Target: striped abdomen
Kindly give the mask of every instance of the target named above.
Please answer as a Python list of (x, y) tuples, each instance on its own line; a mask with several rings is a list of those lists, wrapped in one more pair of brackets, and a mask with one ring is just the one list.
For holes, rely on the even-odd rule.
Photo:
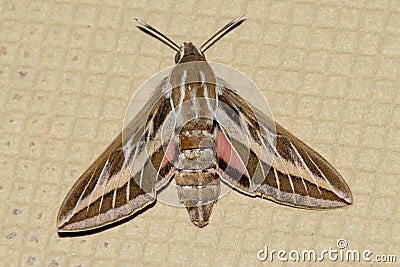
[(175, 180), (177, 185), (179, 201), (186, 206), (191, 220), (196, 226), (203, 227), (208, 224), (208, 221), (211, 214), (213, 204), (217, 201), (220, 193), (220, 182), (218, 174), (216, 173), (215, 154), (215, 144), (213, 136), (213, 120), (204, 118), (201, 118), (193, 120), (184, 126), (179, 135), (179, 148), (178, 167), (179, 171), (175, 175)]

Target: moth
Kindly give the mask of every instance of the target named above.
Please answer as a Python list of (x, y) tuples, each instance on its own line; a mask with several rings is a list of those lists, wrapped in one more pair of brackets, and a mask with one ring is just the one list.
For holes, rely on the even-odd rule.
[[(334, 208), (348, 205), (352, 203), (351, 191), (341, 175), (320, 155), (239, 95), (226, 81), (216, 76), (205, 58), (204, 52), (221, 38), (244, 22), (244, 17), (240, 16), (229, 22), (198, 48), (190, 41), (179, 46), (159, 31), (142, 20), (137, 19), (139, 29), (161, 41), (176, 51), (175, 67), (156, 89), (155, 95), (147, 102), (139, 113), (77, 181), (67, 195), (59, 210), (57, 225), (59, 232), (77, 232), (100, 228), (133, 215), (156, 201), (158, 193), (162, 191), (166, 184), (175, 181), (179, 202), (185, 206), (193, 224), (201, 228), (208, 224), (213, 206), (217, 201), (221, 191), (221, 183), (228, 185), (237, 191), (247, 196), (264, 198), (277, 203), (299, 208), (316, 209)], [(190, 121), (181, 120), (188, 113), (195, 114)], [(163, 137), (163, 131), (168, 133), (167, 138)], [(244, 136), (248, 143), (243, 142)]]

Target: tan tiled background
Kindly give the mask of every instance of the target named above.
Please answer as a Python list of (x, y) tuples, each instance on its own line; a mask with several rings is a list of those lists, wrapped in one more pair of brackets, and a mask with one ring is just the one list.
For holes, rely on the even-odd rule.
[[(399, 207), (400, 149), (400, 2), (392, 0), (318, 1), (112, 1), (14, 1), (0, 0), (0, 202), (0, 266), (130, 266), (134, 264), (178, 266), (198, 265), (268, 265), (272, 263), (257, 261), (257, 252), (265, 246), (276, 250), (337, 248), (336, 242), (340, 237), (347, 240), (349, 249), (370, 249), (374, 254), (395, 254), (400, 262), (400, 211)], [(200, 230), (191, 224), (186, 211), (160, 203), (146, 212), (122, 225), (94, 235), (71, 238), (58, 238), (55, 222), (58, 209), (65, 195), (78, 177), (111, 141), (120, 129), (125, 109), (133, 93), (147, 78), (173, 63), (174, 52), (166, 46), (137, 30), (133, 18), (138, 17), (146, 20), (179, 43), (189, 40), (200, 43), (231, 19), (245, 13), (248, 20), (207, 52), (207, 59), (235, 67), (256, 82), (267, 98), (276, 119), (288, 129), (322, 154), (342, 173), (354, 193), (354, 205), (348, 208), (323, 212), (293, 209), (259, 199), (252, 199), (233, 192), (218, 202), (207, 227)]]

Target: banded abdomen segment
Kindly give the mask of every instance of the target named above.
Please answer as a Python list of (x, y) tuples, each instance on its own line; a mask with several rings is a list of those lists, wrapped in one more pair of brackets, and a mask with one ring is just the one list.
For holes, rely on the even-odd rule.
[(203, 171), (192, 171), (184, 170), (175, 175), (175, 180), (177, 185), (178, 197), (180, 202), (185, 205), (189, 214), (191, 221), (197, 226), (201, 228), (207, 225), (211, 214), (213, 204), (217, 201), (220, 193), (220, 185), (219, 176), (210, 169), (207, 169)]

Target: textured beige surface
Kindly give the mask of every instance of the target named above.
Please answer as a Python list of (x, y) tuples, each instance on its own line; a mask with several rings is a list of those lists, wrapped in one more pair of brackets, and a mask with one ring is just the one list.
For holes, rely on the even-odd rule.
[[(70, 1), (0, 1), (0, 207), (0, 266), (130, 266), (135, 263), (151, 266), (254, 265), (267, 266), (271, 262), (257, 262), (257, 252), (266, 245), (271, 249), (313, 249), (318, 251), (334, 247), (339, 237), (347, 240), (349, 249), (369, 249), (376, 254), (395, 254), (400, 262), (400, 212), (399, 193), (400, 163), (400, 2), (392, 0), (356, 1), (186, 1), (98, 1), (92, 0)], [(209, 225), (201, 230), (193, 226), (184, 210), (160, 203), (139, 216), (121, 225), (94, 235), (71, 238), (59, 238), (55, 226), (56, 215), (63, 198), (78, 177), (111, 141), (121, 128), (124, 111), (132, 94), (147, 78), (173, 63), (174, 51), (137, 30), (133, 18), (143, 18), (178, 42), (190, 40), (200, 43), (231, 19), (243, 12), (249, 20), (206, 52), (208, 59), (235, 67), (254, 80), (267, 98), (276, 119), (292, 132), (326, 157), (343, 175), (353, 192), (354, 204), (348, 208), (322, 212), (294, 209), (263, 200), (249, 198), (232, 191), (215, 206)]]

